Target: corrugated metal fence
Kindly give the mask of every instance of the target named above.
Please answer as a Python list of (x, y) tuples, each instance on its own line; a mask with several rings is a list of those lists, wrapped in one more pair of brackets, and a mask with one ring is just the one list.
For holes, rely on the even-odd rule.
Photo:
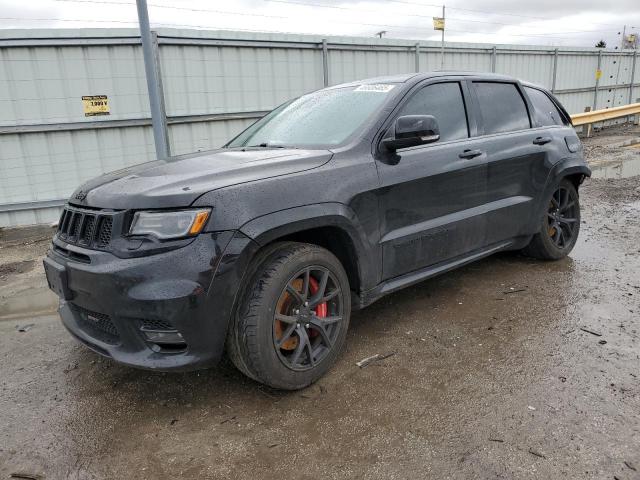
[[(140, 40), (137, 30), (5, 30), (0, 32), (0, 227), (56, 221), (63, 201), (84, 179), (154, 158), (154, 148)], [(170, 144), (173, 155), (218, 147), (257, 118), (288, 99), (322, 87), (378, 75), (440, 69), (439, 43), (383, 39), (273, 34), (160, 29), (155, 34), (169, 128)], [(640, 75), (636, 52), (610, 50), (451, 43), (446, 45), (445, 68), (450, 70), (491, 71), (512, 75), (551, 88), (571, 113), (582, 112), (586, 106), (601, 108), (625, 104), (640, 96)], [(110, 106), (109, 116), (86, 117), (81, 99), (85, 95), (107, 95)]]

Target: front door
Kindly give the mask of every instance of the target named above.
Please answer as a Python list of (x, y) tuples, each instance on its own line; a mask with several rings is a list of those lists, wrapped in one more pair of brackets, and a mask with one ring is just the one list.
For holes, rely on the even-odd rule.
[(470, 104), (465, 84), (455, 81), (442, 81), (438, 83), (430, 83), (414, 91), (400, 108), (394, 119), (403, 115), (434, 115), (440, 129), (440, 140), (431, 144), (397, 150), (395, 154), (382, 155), (377, 163), (382, 186), (379, 192), (381, 219), (381, 242), (383, 255), (383, 279), (388, 279), (449, 260), (480, 248), (484, 245), (485, 221), (483, 210), (486, 194), (486, 155), (482, 150), (481, 141), (469, 137), (475, 133), (475, 124), (469, 121), (466, 105)]

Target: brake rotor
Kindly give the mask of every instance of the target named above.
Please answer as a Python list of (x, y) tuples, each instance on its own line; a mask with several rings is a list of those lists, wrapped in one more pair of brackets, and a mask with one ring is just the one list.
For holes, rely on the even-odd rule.
[[(276, 306), (276, 312), (284, 315), (291, 316), (295, 303), (293, 298), (286, 290), (281, 296)], [(293, 351), (298, 345), (298, 337), (293, 335), (280, 346), (281, 350)], [(287, 328), (287, 324), (279, 320), (275, 320), (275, 333), (276, 339), (280, 340)], [(314, 310), (317, 317), (324, 318), (327, 316), (327, 302), (316, 305)], [(309, 278), (309, 287), (311, 295), (315, 294), (319, 288), (318, 282), (311, 276)], [(303, 278), (297, 278), (290, 283), (298, 291), (302, 293), (303, 283)], [(318, 332), (312, 329), (306, 329), (310, 338), (317, 336)]]

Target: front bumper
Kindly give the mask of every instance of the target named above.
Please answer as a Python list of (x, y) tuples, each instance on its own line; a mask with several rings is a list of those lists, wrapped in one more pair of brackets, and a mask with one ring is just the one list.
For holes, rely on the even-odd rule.
[[(96, 352), (122, 363), (136, 367), (166, 371), (204, 368), (216, 364), (223, 352), (226, 334), (236, 295), (247, 264), (258, 246), (238, 231), (200, 234), (194, 241), (181, 248), (148, 256), (122, 259), (108, 252), (85, 249), (62, 242), (56, 238), (45, 262), (64, 272), (65, 293), (66, 299), (61, 298), (59, 311), (63, 324), (75, 338)], [(150, 341), (144, 331), (150, 328), (172, 330), (179, 333), (184, 343), (171, 345), (159, 344)]]

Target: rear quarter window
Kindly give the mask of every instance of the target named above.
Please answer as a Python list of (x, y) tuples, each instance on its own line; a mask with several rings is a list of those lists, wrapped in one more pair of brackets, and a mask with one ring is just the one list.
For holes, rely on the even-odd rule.
[(564, 125), (563, 117), (554, 103), (547, 94), (540, 90), (529, 87), (524, 87), (525, 91), (532, 103), (534, 111), (534, 116), (538, 123), (543, 126)]
[(512, 83), (482, 82), (474, 82), (475, 89), (479, 104), (480, 111), (485, 134), (494, 134), (526, 129), (530, 128), (530, 121), (525, 102), (516, 85)]

